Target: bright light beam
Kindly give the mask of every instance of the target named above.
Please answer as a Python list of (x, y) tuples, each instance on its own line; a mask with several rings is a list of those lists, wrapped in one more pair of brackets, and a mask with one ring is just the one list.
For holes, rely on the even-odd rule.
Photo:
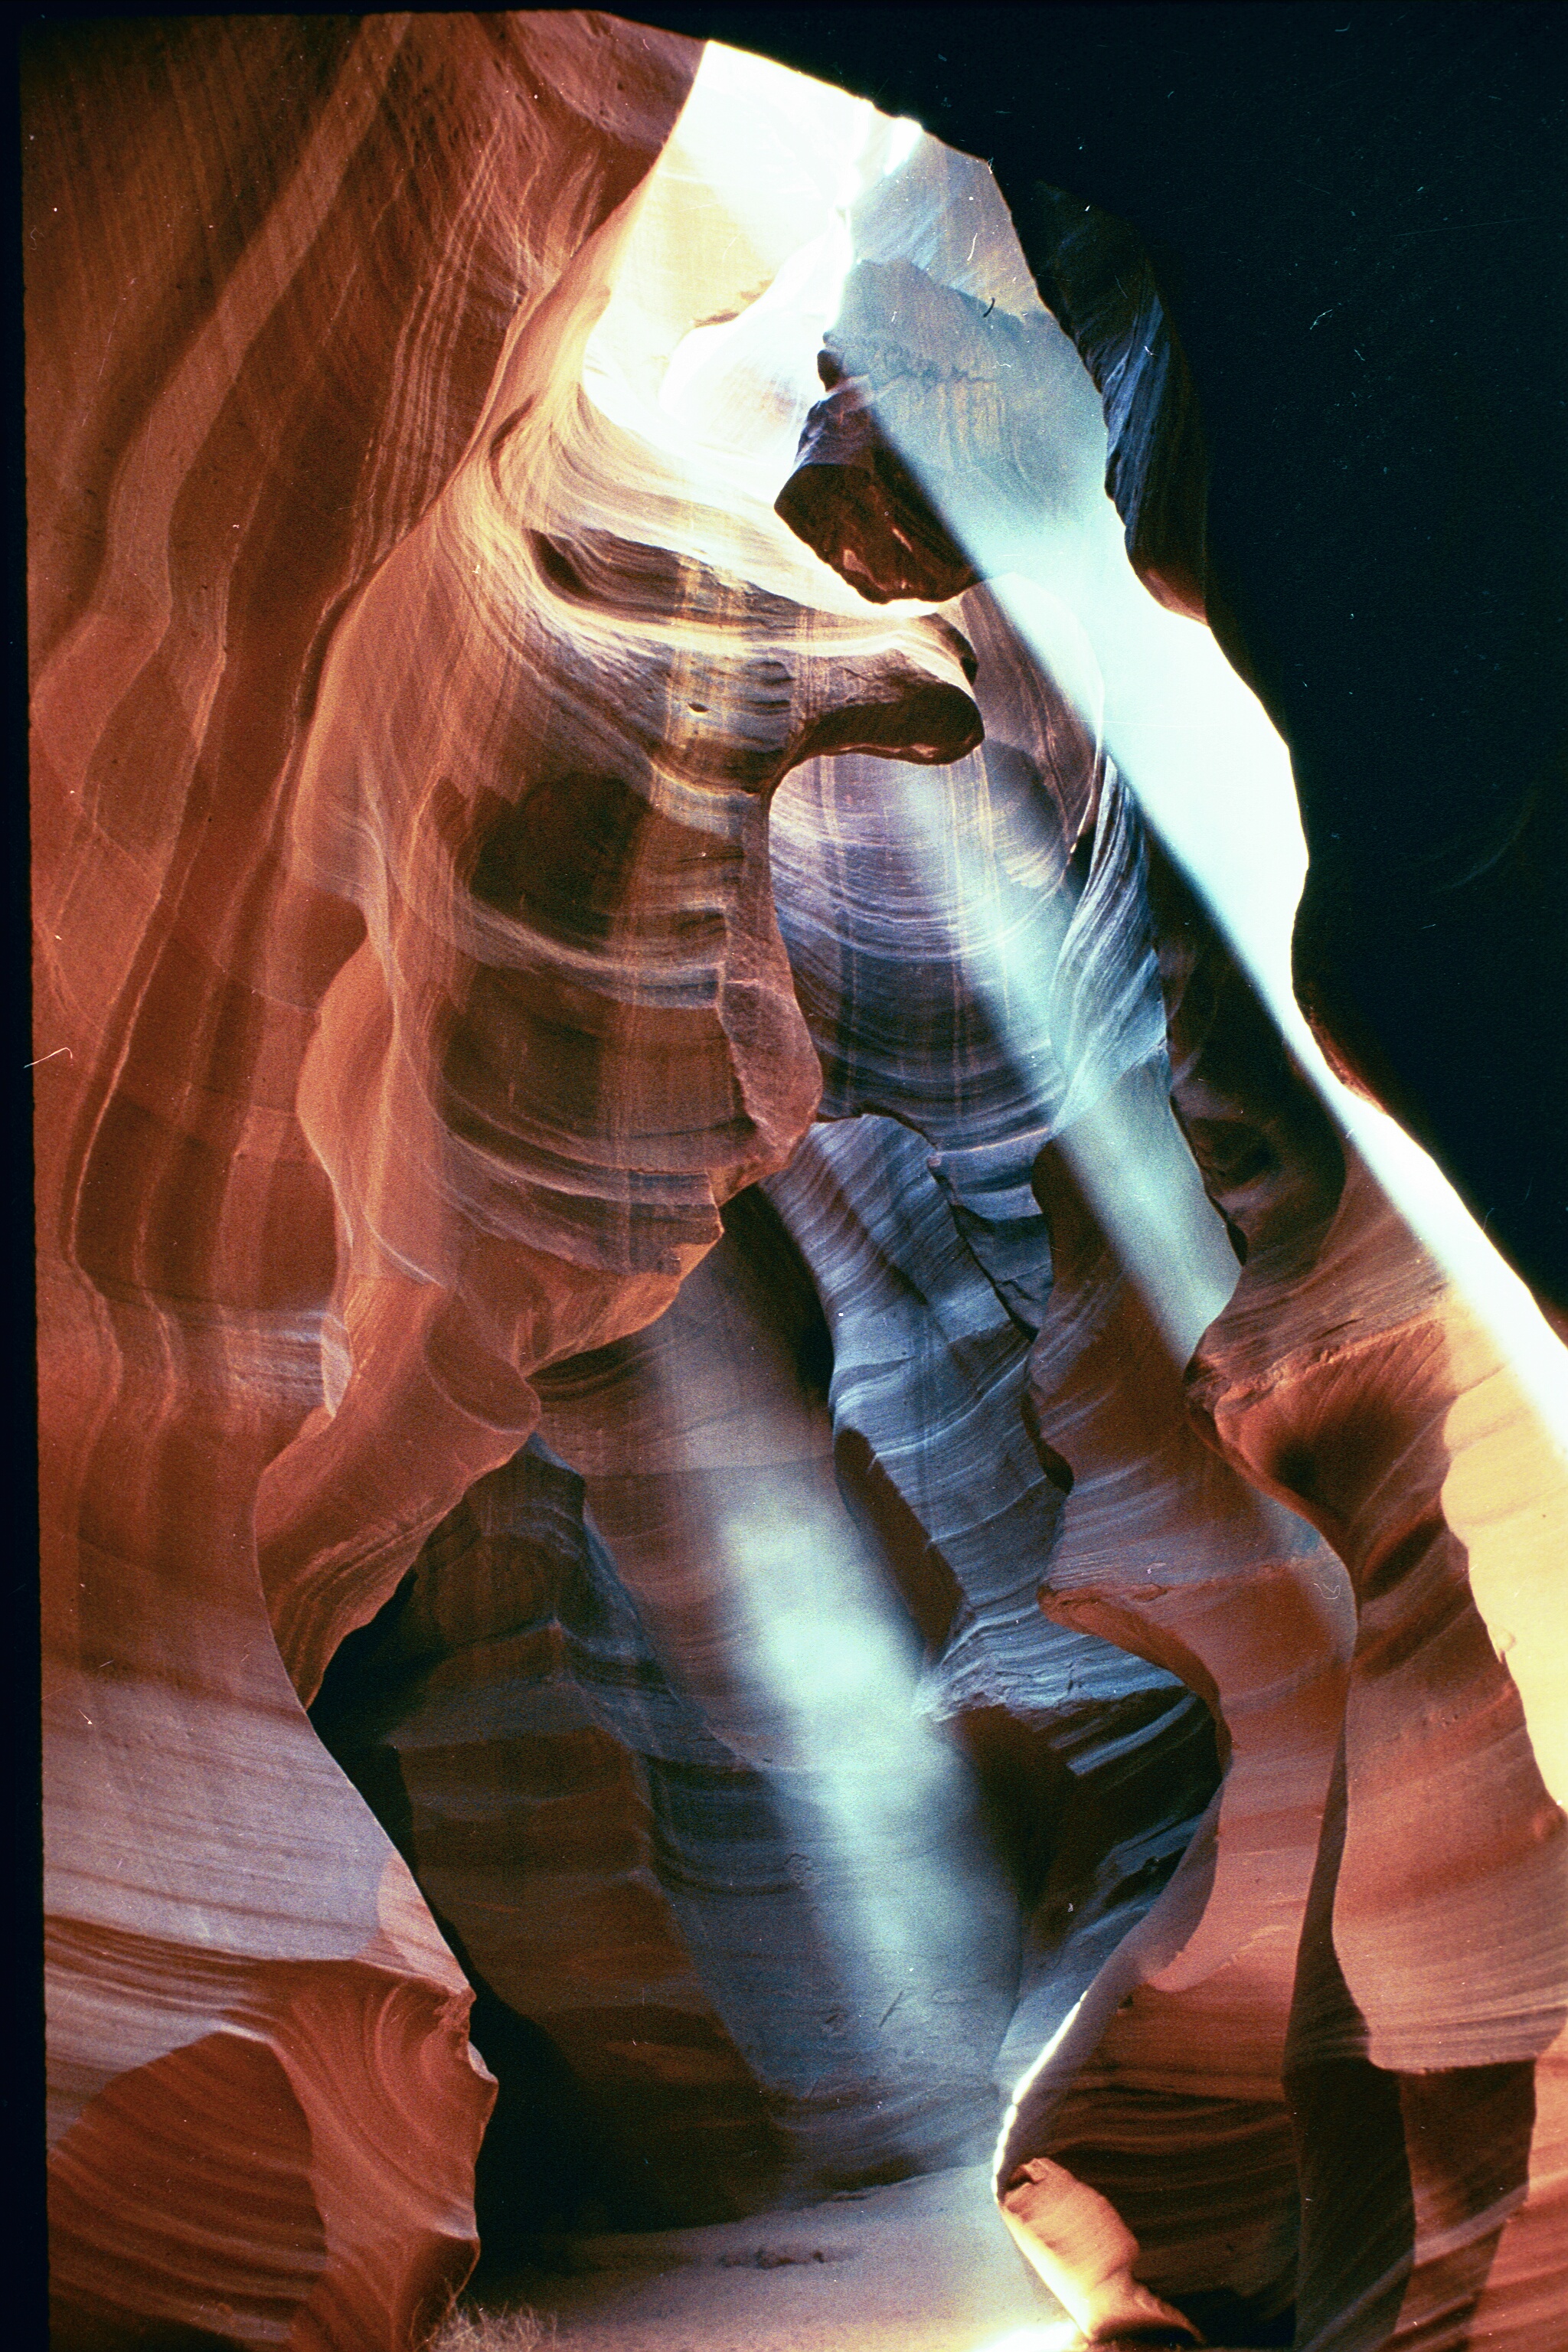
[(1084, 2352), (1085, 2339), (1076, 2322), (1068, 2320), (1028, 2325), (1008, 2332), (1005, 2336), (991, 2339), (975, 2352)]
[[(1083, 713), (1157, 831), (1196, 883), (1306, 1070), (1396, 1205), (1497, 1339), (1559, 1453), (1568, 1457), (1568, 1358), (1531, 1301), (1425, 1151), (1332, 1076), (1289, 987), (1289, 935), (1306, 863), (1287, 751), (1205, 627), (1163, 610), (1133, 575), (1104, 482), (1105, 439), (1097, 400), (1074, 353), (1085, 392), (1063, 424), (1058, 524), (1041, 525), (1023, 566), (993, 583), (1021, 639)], [(816, 388), (812, 362), (853, 258), (851, 209), (858, 196), (916, 152), (920, 127), (886, 121), (863, 101), (710, 44), (676, 132), (649, 182), (619, 283), (589, 349), (584, 389), (619, 426), (669, 454), (716, 514), (749, 497), (764, 551), (772, 505)], [(816, 1776), (821, 1806), (844, 1827), (842, 1928), (869, 1975), (932, 1946), (939, 1893), (912, 1875), (889, 1914), (870, 1898), (878, 1857), (902, 1831), (867, 1797), (879, 1787), (931, 1793), (933, 1763), (907, 1722), (876, 1600), (855, 1567), (833, 1563), (831, 1599), (800, 1610), (781, 1591), (770, 1538), (746, 1501), (723, 1533), (753, 1597), (752, 1703)], [(1168, 1108), (1149, 1097), (1153, 1063), (1127, 1056), (1122, 1076), (1063, 1130), (1061, 1145), (1183, 1362), (1236, 1276)], [(933, 872), (930, 898), (949, 908), (970, 974), (1022, 1068), (1038, 1069), (1055, 1049), (1046, 978), (990, 917), (985, 877), (961, 854), (953, 896)], [(980, 511), (943, 516), (986, 568)], [(1016, 240), (992, 256), (998, 284), (1027, 279)], [(836, 610), (853, 593), (825, 574), (820, 596)], [(826, 1676), (822, 1628), (830, 1621), (842, 1643)], [(810, 1536), (795, 1527), (786, 1548), (797, 1558)], [(919, 476), (921, 451), (902, 451)]]
[(1091, 1038), (1092, 1067), (1073, 1060), (1053, 986), (1069, 918), (1058, 899), (1037, 897), (1026, 929), (1019, 926), (973, 842), (951, 822), (948, 800), (937, 775), (913, 770), (900, 780), (903, 838), (932, 916), (948, 929), (955, 961), (980, 998), (1021, 1079), (1056, 1130), (1055, 1139), (1179, 1363), (1185, 1363), (1200, 1336), (1227, 1302), (1239, 1275), (1237, 1260), (1170, 1109), (1163, 1076), (1163, 1010), (1152, 965), (1133, 1009), (1119, 1034)]
[[(1026, 568), (996, 577), (993, 586), (1019, 635), (1105, 742), (1152, 826), (1196, 883), (1306, 1071), (1391, 1198), (1498, 1341), (1558, 1451), (1568, 1458), (1568, 1358), (1520, 1278), (1506, 1265), (1431, 1158), (1390, 1118), (1338, 1081), (1308, 1028), (1290, 987), (1289, 941), (1307, 863), (1287, 751), (1262, 709), (1203, 626), (1161, 608), (1131, 571), (1119, 519), (1104, 489), (1105, 436), (1091, 389), (1060, 431), (1064, 524), (1039, 531)], [(924, 134), (917, 123), (883, 119), (868, 103), (718, 44), (709, 44), (668, 150), (647, 186), (645, 215), (613, 300), (589, 347), (584, 389), (617, 422), (761, 501), (772, 502), (816, 387), (811, 365), (852, 259), (848, 211), (858, 194), (909, 160)], [(727, 229), (697, 236), (690, 284), (681, 281), (673, 215), (696, 192)], [(943, 515), (951, 531), (985, 561), (979, 513)], [(702, 325), (726, 274), (740, 296), (721, 322)], [(1083, 1179), (1100, 1209), (1100, 1150), (1086, 1139)], [(630, 381), (626, 354), (645, 354), (660, 386)], [(753, 380), (763, 349), (767, 401), (758, 403)], [(650, 323), (648, 286), (664, 287), (658, 319)], [(1005, 272), (1026, 277), (1015, 240)], [(742, 383), (728, 410), (721, 396), (727, 374)], [(901, 452), (919, 476), (921, 451)]]
[[(698, 1535), (723, 1634), (700, 1696), (717, 1735), (764, 1774), (810, 1867), (805, 1892), (895, 2091), (901, 2045), (912, 2072), (961, 2032), (961, 2002), (984, 2002), (1013, 1907), (994, 1860), (970, 1834), (971, 1786), (949, 1743), (915, 1706), (919, 1658), (900, 1609), (847, 1519), (784, 1469), (725, 1479)], [(918, 124), (888, 121), (870, 104), (710, 43), (674, 133), (648, 182), (615, 290), (587, 348), (583, 389), (604, 416), (668, 457), (678, 480), (716, 509), (742, 508), (788, 561), (790, 584), (820, 569), (771, 511), (818, 385), (815, 357), (853, 260), (848, 212), (861, 194), (900, 166), (922, 137)], [(824, 572), (820, 602), (864, 614), (857, 593)]]
[[(1104, 671), (1105, 741), (1154, 828), (1196, 883), (1304, 1069), (1411, 1227), (1498, 1340), (1560, 1451), (1568, 1454), (1568, 1359), (1523, 1283), (1504, 1262), (1430, 1156), (1386, 1115), (1342, 1085), (1327, 1063), (1295, 1000), (1289, 971), (1291, 929), (1307, 866), (1287, 750), (1250, 690), (1230, 668), (1206, 628), (1162, 608), (1131, 572), (1115, 510), (1103, 497), (1093, 523), (1104, 552), (1076, 577), (1071, 603)], [(1014, 626), (1048, 670), (1056, 635), (1048, 601), (1033, 582), (1014, 575), (994, 583)]]

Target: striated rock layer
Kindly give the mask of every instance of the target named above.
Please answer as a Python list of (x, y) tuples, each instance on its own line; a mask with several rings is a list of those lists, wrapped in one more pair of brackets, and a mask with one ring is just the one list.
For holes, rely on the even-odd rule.
[(326, 646), (344, 605), (428, 509), (468, 444), (507, 340), (647, 169), (683, 97), (693, 52), (598, 22), (372, 19), (77, 27), (32, 44), (26, 96), (37, 957), (37, 1101), (54, 2257), (58, 2340), (98, 2344), (151, 2326), (226, 2341), (376, 2346), (406, 2340), (472, 2261), (471, 2162), (493, 2093), (465, 2037), (468, 1991), (394, 1850), (313, 1738), (278, 1655), (257, 1575), (254, 1514), (258, 1478), (321, 1402), (322, 1321), (334, 1279), (333, 1193), (294, 1107), (322, 994), (364, 933), (358, 912), (314, 889), (283, 856)]
[[(401, 2342), (472, 2259), (470, 2167), (491, 2091), (463, 2035), (468, 1991), (393, 1849), (321, 1750), (300, 1709), (342, 1633), (379, 1606), (432, 1526), (518, 1449), (538, 1412), (526, 1371), (648, 1319), (720, 1233), (715, 1202), (784, 1159), (819, 1086), (771, 911), (763, 844), (768, 791), (807, 752), (858, 742), (923, 761), (960, 753), (977, 733), (962, 641), (941, 621), (868, 620), (842, 593), (792, 602), (788, 540), (766, 585), (670, 549), (657, 520), (690, 499), (639, 464), (605, 501), (576, 488), (580, 360), (641, 180), (685, 97), (695, 52), (596, 17), (82, 29), (34, 48), (28, 92), (35, 774), (38, 867), (39, 1176), (48, 1646), (55, 2280), (62, 2342), (151, 2321), (247, 2340)], [(215, 2230), (204, 2184), (242, 2174), (259, 2133), (270, 2185), (235, 2189)]]
[(1135, 561), (1157, 596), (1208, 618), (1289, 746), (1310, 862), (1295, 935), (1296, 986), (1326, 1052), (1432, 1150), (1500, 1250), (1561, 1318), (1568, 1312), (1568, 1069), (1561, 1028), (1520, 1008), (1561, 1003), (1568, 977), (1561, 906), (1568, 872), (1559, 548), (1568, 532), (1568, 474), (1536, 455), (1554, 444), (1563, 395), (1563, 347), (1541, 304), (1560, 267), (1566, 78), (1561, 12), (1215, 7), (1201, 12), (1131, 0), (1110, 21), (1091, 1), (1060, 0), (1037, 26), (1005, 6), (929, 12), (891, 41), (876, 13), (669, 6), (647, 15), (700, 36), (743, 41), (909, 118), (992, 167), (1035, 283), (1079, 345), (1105, 397), (1112, 486)]
[(1002, 2227), (1084, 2330), (1334, 2351), (1564, 2344), (1563, 1657), (1552, 1577), (1568, 1539), (1563, 1465), (1483, 1325), (1374, 1187), (1117, 769), (1099, 715), (1138, 663), (1107, 629), (1106, 457), (1134, 562), (1180, 612), (1207, 593), (1190, 377), (1134, 247), (1055, 198), (1046, 310), (985, 171), (837, 96), (593, 13), (75, 26), (32, 46), (26, 93), (54, 2278), (61, 2347), (192, 2342), (406, 2352), (468, 2269), (479, 2203), (497, 2260), (554, 2231), (713, 2221), (972, 2159), (994, 2142)]
[[(1228, 1307), (1179, 1332), (1183, 1269), (1170, 1254), (1152, 1277), (1136, 1228), (1162, 1117), (1128, 1070), (1100, 1102), (1068, 1087), (1033, 1172), (1050, 1230), (1053, 1286), (1031, 1364), (1031, 1423), (1070, 1490), (1040, 1591), (1046, 1611), (1174, 1667), (1209, 1698), (1226, 1736), (1226, 1787), (1172, 1885), (1073, 2009), (1047, 2006), (1044, 2056), (1024, 2079), (997, 2157), (1004, 2209), (1023, 2246), (1089, 2333), (1188, 2320), (1236, 2340), (1294, 2324), (1300, 2344), (1531, 2342), (1564, 2327), (1561, 2035), (1565, 1978), (1561, 1640), (1545, 1614), (1546, 1561), (1563, 1553), (1563, 1463), (1476, 1319), (1338, 1139), (1184, 884), (1161, 857), (1150, 902), (1139, 851), (1117, 839), (1115, 777), (1107, 774), (1078, 923), (1102, 891), (1111, 941), (1142, 920), (1163, 971), (1171, 1104), (1245, 1270)], [(1032, 371), (1026, 336), (931, 272), (867, 260), (850, 280), (781, 513), (870, 596), (908, 593), (913, 546), (946, 588), (1023, 562), (1055, 587), (1088, 576), (1073, 537), (1072, 457), (1028, 422), (1050, 374), (1047, 341)], [(1071, 926), (1042, 1013), (1058, 1055), (1127, 1002), (1103, 947), (1079, 951), (1099, 982), (1091, 1022), (1075, 1016)], [(1220, 1475), (1200, 1435), (1252, 1485), (1315, 1522), (1331, 1554)], [(1022, 384), (999, 405), (983, 395), (987, 333)], [(1032, 464), (1035, 542), (1005, 523)], [(1183, 1573), (1178, 1543), (1208, 1523), (1201, 1560)], [(1175, 1211), (1170, 1179), (1156, 1186), (1163, 1225)]]
[[(64, 2341), (140, 2319), (340, 2345), (401, 2338), (471, 2258), (468, 2171), (490, 2093), (462, 2034), (468, 1991), (394, 1852), (311, 1736), (268, 1630), (308, 1694), (342, 1632), (377, 1606), (430, 1526), (528, 1433), (530, 1365), (648, 1318), (719, 1232), (713, 1202), (786, 1155), (818, 1086), (771, 916), (761, 845), (767, 791), (794, 758), (845, 740), (942, 758), (973, 737), (962, 646), (942, 625), (831, 617), (584, 521), (569, 546), (547, 485), (566, 482), (579, 358), (637, 184), (684, 97), (695, 54), (597, 17), (84, 29), (37, 46), (28, 68), (34, 692), (42, 1272), (58, 2294)], [(264, 2113), (273, 2188), (235, 2193), (215, 2231), (196, 2185), (238, 2165)]]

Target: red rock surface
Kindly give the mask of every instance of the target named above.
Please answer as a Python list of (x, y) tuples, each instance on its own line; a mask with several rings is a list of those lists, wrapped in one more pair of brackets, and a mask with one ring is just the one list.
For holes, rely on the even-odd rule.
[[(1173, 1109), (1245, 1265), (1234, 1300), (1201, 1337), (1186, 1381), (1139, 1292), (1126, 1208), (1162, 1151), (1154, 1107), (1066, 1102), (1034, 1176), (1052, 1232), (1053, 1286), (1033, 1358), (1031, 1405), (1045, 1459), (1073, 1478), (1040, 1596), (1045, 1608), (1169, 1665), (1211, 1698), (1229, 1754), (1215, 1823), (1146, 1919), (1121, 1945), (1022, 2087), (998, 2157), (998, 2185), (1017, 2235), (1087, 2328), (1133, 2324), (1134, 2304), (1096, 2298), (1135, 2273), (1209, 2328), (1279, 2324), (1293, 2298), (1300, 2344), (1558, 2341), (1564, 2322), (1562, 2037), (1565, 1991), (1561, 1639), (1545, 1620), (1546, 1562), (1563, 1554), (1564, 1465), (1479, 1323), (1335, 1134), (1184, 885), (1158, 860), (1151, 939), (1164, 969)], [(1059, 497), (1059, 456), (1021, 397), (988, 406), (968, 344), (991, 324), (979, 301), (912, 268), (883, 302), (884, 265), (866, 262), (826, 345), (828, 400), (808, 425), (779, 510), (867, 593), (907, 593), (910, 548), (938, 543), (998, 572), (1022, 560), (1053, 586), (1079, 576), (1070, 527), (1029, 549), (995, 522), (1006, 478), (1034, 467), (1036, 515)], [(889, 437), (900, 466), (871, 509), (828, 413), (837, 400)], [(1334, 1550), (1316, 1550), (1238, 1487), (1221, 1504), (1200, 1435), (1249, 1482), (1314, 1523)], [(1136, 918), (1141, 879), (1128, 856), (1107, 891), (1108, 936)], [(1178, 466), (1180, 431), (1151, 414), (1131, 453)], [(1089, 1033), (1061, 1001), (1066, 944), (1050, 1014), (1058, 1050)], [(1124, 479), (1118, 498), (1137, 554), (1142, 486)], [(1184, 1275), (1169, 1255), (1148, 1299), (1179, 1299)], [(1113, 456), (1125, 367), (1105, 368)], [(1118, 1000), (1102, 949), (1095, 1019)], [(1103, 2231), (1083, 2222), (1090, 2187), (1110, 2200)], [(1296, 2258), (1296, 2173), (1304, 2204)]]
[[(1090, 579), (1074, 501), (1103, 471), (1094, 388), (1039, 303), (981, 167), (791, 95), (727, 215), (689, 130), (651, 181), (697, 71), (696, 45), (588, 13), (76, 25), (32, 43), (25, 89), (53, 2256), (61, 2347), (188, 2341), (405, 2352), (472, 2262), (476, 2150), (501, 2076), (487, 2192), (499, 2231), (706, 2220), (973, 2156), (1009, 2097), (997, 2186), (1030, 2259), (1091, 2327), (1170, 2306), (1181, 2330), (1334, 2351), (1560, 2345), (1564, 2183), (1562, 1463), (1492, 1339), (1346, 1146), (1104, 751), (1088, 655), (1058, 677), (982, 587), (940, 615), (900, 603), (916, 540), (945, 592), (1009, 560)], [(843, 213), (850, 464), (819, 464), (795, 520), (886, 609), (849, 593), (770, 511), (812, 396), (795, 251)], [(1124, 438), (1131, 551), (1173, 603), (1194, 604), (1181, 368), (1171, 355)], [(858, 200), (837, 194), (851, 129), (866, 162)]]
[[(861, 740), (928, 759), (963, 749), (973, 730), (956, 638), (940, 624), (828, 622), (562, 509), (580, 358), (638, 184), (677, 115), (697, 53), (598, 16), (78, 27), (34, 45), (26, 103), (37, 993), (47, 1628), (57, 2287), (64, 2341), (142, 2320), (337, 2345), (398, 2340), (471, 2258), (470, 2165), (491, 2092), (463, 2036), (468, 1990), (384, 1835), (322, 1752), (300, 1709), (342, 1632), (377, 1607), (427, 1530), (532, 1424), (528, 1368), (649, 1318), (719, 1232), (713, 1202), (781, 1160), (810, 1115), (818, 1084), (772, 920), (761, 847), (768, 788), (806, 750)], [(274, 2186), (225, 2200), (216, 2226), (196, 2188), (233, 2166), (264, 2113)]]
[(589, 22), (374, 19), (79, 26), (33, 44), (26, 98), (37, 959), (38, 1104), (55, 2290), (59, 2342), (98, 2343), (153, 2322), (231, 2340), (377, 2346), (403, 2339), (472, 2261), (471, 2163), (492, 2093), (465, 2039), (468, 1990), (395, 1852), (312, 1736), (268, 1626), (252, 1532), (258, 1479), (320, 1401), (322, 1318), (334, 1276), (333, 1195), (295, 1109), (322, 993), (364, 933), (358, 913), (305, 881), (285, 848), (328, 642), (343, 610), (437, 498), (474, 431), (520, 302), (529, 317), (650, 163), (683, 95), (693, 52)]

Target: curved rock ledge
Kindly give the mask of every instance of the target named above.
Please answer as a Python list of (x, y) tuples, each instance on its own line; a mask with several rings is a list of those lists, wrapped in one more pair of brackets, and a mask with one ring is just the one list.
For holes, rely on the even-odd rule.
[(1488, 1327), (1377, 1189), (1120, 771), (1129, 651), (1107, 639), (1106, 457), (1134, 563), (1179, 612), (1211, 598), (1195, 411), (1152, 264), (1107, 289), (1119, 225), (1051, 197), (1056, 275), (1037, 290), (989, 173), (850, 100), (592, 12), (59, 26), (31, 45), (26, 89), (38, 1178), (55, 2336), (66, 2352), (169, 2343), (411, 2352), (468, 2273), (479, 2212), (492, 2264), (556, 2236), (752, 2214), (994, 2154), (997, 2221), (1080, 2329), (1324, 2352), (1555, 2352), (1563, 2336), (1565, 1903), (1563, 1459)]
[[(845, 743), (945, 759), (974, 738), (963, 648), (946, 625), (826, 612), (617, 532), (616, 475), (586, 458), (577, 378), (636, 188), (677, 117), (697, 53), (600, 16), (537, 16), (62, 31), (29, 61), (30, 398), (39, 1026), (38, 1164), (48, 1598), (50, 1902), (66, 1941), (51, 2008), (60, 2340), (141, 2323), (390, 2343), (472, 2260), (469, 2168), (491, 2093), (458, 2028), (468, 1990), (379, 1829), (321, 1752), (279, 1665), (274, 1629), (302, 1692), (477, 1476), (510, 1459), (537, 1416), (526, 1370), (649, 1318), (720, 1231), (714, 1202), (786, 1156), (818, 1088), (770, 910), (763, 846), (766, 794), (793, 760)], [(265, 2108), (285, 2220), (244, 2293), (246, 2221), (215, 2233), (189, 2199), (245, 2124), (247, 2097)], [(381, 2053), (351, 2104), (369, 2150), (397, 2142), (417, 2108), (426, 2158), (384, 2179), (322, 2120), (369, 2033)], [(105, 2182), (139, 2179), (181, 2096), (212, 2117), (135, 2220), (100, 2201)], [(605, 862), (581, 869), (584, 775)], [(512, 1070), (531, 1055), (538, 1088), (520, 1127)]]

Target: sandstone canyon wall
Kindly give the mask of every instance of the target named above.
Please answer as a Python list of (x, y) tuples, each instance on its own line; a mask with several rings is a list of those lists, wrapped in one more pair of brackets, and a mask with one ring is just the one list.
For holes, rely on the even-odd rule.
[(1552, 5), (1320, 8), (1313, 0), (1204, 0), (1203, 5), (1058, 0), (1030, 15), (973, 0), (962, 19), (928, 10), (891, 40), (875, 10), (673, 6), (648, 15), (699, 37), (735, 42), (868, 98), (991, 164), (1032, 277), (1106, 392), (1113, 490), (1146, 578), (1182, 609), (1202, 609), (1288, 743), (1310, 864), (1295, 929), (1297, 982), (1321, 1045), (1433, 1150), (1494, 1243), (1561, 1316), (1568, 1311), (1568, 1060), (1555, 1007), (1568, 987), (1564, 627), (1557, 552), (1568, 532), (1568, 473), (1537, 455), (1557, 444), (1568, 350), (1542, 288), (1560, 285), (1568, 126), (1568, 34)]
[(1195, 609), (1196, 420), (1173, 365), (1121, 411), (1068, 244), (1046, 311), (984, 168), (836, 97), (601, 14), (78, 25), (32, 44), (26, 85), (37, 1141), (50, 1973), (52, 2261), (58, 2343), (412, 2347), (468, 2270), (478, 2237), (502, 2252), (545, 2229), (718, 2219), (993, 2154), (1005, 2224), (1084, 2333), (1330, 2348), (1563, 2345), (1567, 2210), (1563, 1458), (1487, 1326), (1371, 1179), (1106, 744), (1105, 427), (1133, 557), (1173, 609)]

